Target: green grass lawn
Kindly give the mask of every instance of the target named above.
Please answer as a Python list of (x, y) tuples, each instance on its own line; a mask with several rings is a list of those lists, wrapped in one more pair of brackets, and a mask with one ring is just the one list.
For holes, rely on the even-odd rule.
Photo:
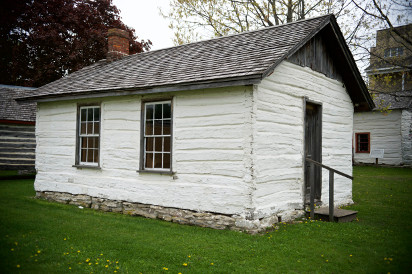
[(0, 199), (2, 203), (0, 210), (0, 273), (67, 273), (101, 273), (105, 272), (130, 273), (210, 273), (214, 272), (263, 273), (283, 273), (287, 272), (302, 273), (314, 272), (357, 273), (406, 273), (412, 270), (411, 252), (412, 248), (412, 210), (411, 206), (412, 192), (412, 169), (393, 168), (355, 167), (353, 193), (355, 205), (347, 207), (359, 211), (359, 220), (351, 223), (306, 222), (280, 225), (280, 229), (258, 235), (250, 235), (233, 231), (221, 231), (111, 213), (106, 213), (34, 199), (33, 180), (0, 180)]

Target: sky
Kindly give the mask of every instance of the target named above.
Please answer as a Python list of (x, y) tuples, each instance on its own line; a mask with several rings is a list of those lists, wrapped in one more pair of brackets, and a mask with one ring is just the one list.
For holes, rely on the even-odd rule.
[(122, 20), (126, 25), (135, 29), (135, 32), (139, 39), (150, 40), (153, 44), (150, 50), (153, 50), (170, 47), (174, 46), (173, 41), (173, 31), (168, 27), (169, 23), (167, 19), (165, 19), (160, 15), (159, 8), (160, 6), (166, 13), (169, 9), (169, 0), (113, 0), (113, 4), (119, 9)]

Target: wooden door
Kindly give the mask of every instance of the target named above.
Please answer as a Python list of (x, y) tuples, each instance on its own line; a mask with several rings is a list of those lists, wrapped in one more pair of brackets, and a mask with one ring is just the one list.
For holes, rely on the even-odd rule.
[[(305, 123), (305, 156), (321, 163), (322, 131), (321, 133), (322, 123), (322, 112), (321, 105), (313, 103), (306, 102)], [(310, 190), (310, 176), (314, 179), (315, 185), (315, 201), (321, 201), (321, 169), (319, 166), (315, 166), (314, 171), (312, 174), (309, 171), (310, 165), (305, 162), (305, 204), (309, 204)]]

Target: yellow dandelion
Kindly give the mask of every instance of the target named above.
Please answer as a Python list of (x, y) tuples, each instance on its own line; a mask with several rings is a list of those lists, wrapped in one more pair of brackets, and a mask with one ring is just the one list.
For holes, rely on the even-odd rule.
[(108, 268), (108, 265), (105, 265), (106, 268)]
[(102, 256), (103, 254), (104, 253), (99, 254)]
[(17, 247), (18, 243), (18, 242), (14, 242), (14, 243)]
[(324, 257), (323, 253), (321, 256), (322, 257)]
[(71, 270), (71, 267), (68, 268)]
[(167, 271), (168, 269), (169, 268), (163, 267), (163, 270)]
[(116, 261), (116, 264), (118, 264), (118, 261)]
[(14, 251), (14, 248), (11, 248), (11, 251)]
[(82, 251), (79, 250), (76, 252), (80, 253)]
[(328, 262), (328, 260), (325, 261)]
[(18, 268), (20, 268), (20, 265), (15, 266)]
[(191, 255), (188, 255), (189, 258), (191, 258)]
[(116, 269), (119, 269), (119, 267), (116, 267)]
[(213, 261), (211, 264), (212, 265), (214, 265)]
[(92, 263), (89, 263), (90, 266)]
[(187, 263), (183, 263), (183, 266), (187, 266), (188, 264)]
[(108, 259), (107, 262), (110, 262)]
[(34, 256), (37, 256), (37, 254), (34, 254)]
[(88, 258), (87, 257), (86, 262), (89, 262), (90, 260), (90, 258)]
[(384, 259), (385, 260), (387, 260), (386, 256)]
[(39, 254), (42, 252), (39, 250), (36, 252)]
[(391, 261), (394, 260), (392, 258), (388, 258), (390, 262)]
[(98, 265), (98, 262), (94, 263), (97, 265)]
[(352, 257), (352, 254), (350, 254), (350, 257)]

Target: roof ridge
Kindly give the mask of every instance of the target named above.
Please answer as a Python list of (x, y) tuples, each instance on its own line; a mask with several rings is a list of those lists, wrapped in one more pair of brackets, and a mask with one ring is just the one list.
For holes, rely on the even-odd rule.
[(23, 90), (34, 90), (38, 88), (35, 87), (28, 87), (22, 86), (10, 85), (0, 84), (0, 88), (18, 89)]
[(184, 44), (168, 47), (154, 50), (150, 51), (147, 51), (130, 55), (129, 56), (139, 55), (143, 54), (147, 54), (175, 48), (187, 46), (199, 43), (202, 43), (214, 40), (223, 39), (231, 37), (243, 35), (251, 33), (265, 31), (276, 28), (283, 27), (289, 25), (296, 24), (304, 22), (318, 19), (324, 17), (330, 17), (334, 15), (332, 14), (328, 14), (326, 15), (322, 15), (315, 17), (313, 17), (296, 21), (290, 22), (283, 24), (271, 26), (266, 27), (253, 30), (246, 31), (238, 33), (228, 34), (228, 35), (205, 39)]

